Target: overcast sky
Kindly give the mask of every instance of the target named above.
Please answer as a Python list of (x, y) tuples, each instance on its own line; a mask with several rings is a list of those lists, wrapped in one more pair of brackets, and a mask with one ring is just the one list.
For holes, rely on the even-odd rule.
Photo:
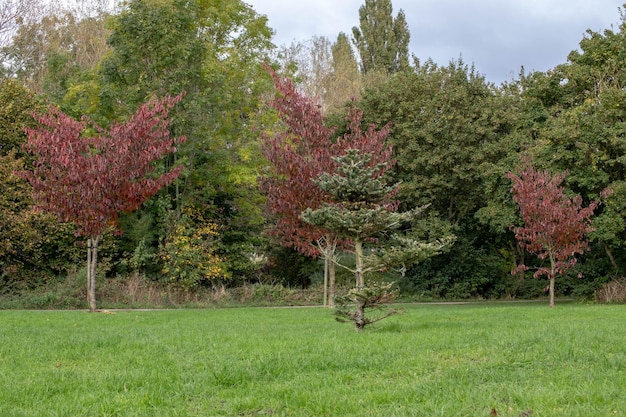
[[(395, 15), (400, 8), (404, 10), (411, 34), (410, 53), (416, 55), (422, 62), (429, 58), (438, 64), (445, 65), (451, 60), (461, 57), (466, 64), (474, 64), (477, 70), (489, 80), (497, 83), (517, 77), (522, 66), (528, 71), (545, 71), (566, 62), (568, 53), (577, 48), (587, 28), (597, 32), (613, 28), (617, 31), (620, 21), (619, 8), (625, 0), (392, 0)], [(305, 41), (314, 36), (325, 36), (334, 42), (339, 32), (350, 34), (352, 27), (358, 25), (358, 10), (365, 0), (244, 0), (259, 13), (268, 16), (270, 26), (276, 31), (274, 43), (278, 45), (287, 45), (295, 41)]]

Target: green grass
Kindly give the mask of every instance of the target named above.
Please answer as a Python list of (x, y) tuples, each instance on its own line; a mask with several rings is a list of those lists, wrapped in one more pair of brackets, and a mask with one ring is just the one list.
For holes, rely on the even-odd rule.
[(493, 408), (499, 416), (626, 416), (626, 306), (562, 304), (553, 309), (536, 304), (427, 305), (409, 306), (404, 316), (394, 316), (357, 334), (351, 326), (334, 322), (328, 310), (313, 308), (140, 311), (93, 314), (80, 311), (0, 311), (0, 416), (447, 416), (490, 416)]

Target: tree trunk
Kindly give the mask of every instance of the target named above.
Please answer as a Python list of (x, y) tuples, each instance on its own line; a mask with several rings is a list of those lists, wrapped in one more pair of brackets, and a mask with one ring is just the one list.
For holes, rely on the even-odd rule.
[(355, 259), (356, 267), (355, 265), (356, 284), (356, 288), (359, 292), (364, 286), (363, 267), (363, 249), (362, 242), (358, 239), (354, 241), (355, 249)]
[(551, 270), (549, 278), (549, 295), (550, 299), (549, 304), (550, 308), (554, 308), (555, 304), (554, 296), (555, 288), (555, 275), (556, 275), (554, 258), (553, 257), (552, 253), (550, 253), (549, 258), (550, 256)]
[(328, 304), (328, 288), (329, 266), (329, 257), (327, 252), (324, 257), (324, 272), (323, 293), (323, 305), (325, 308)]
[(101, 236), (96, 236), (98, 237), (88, 239), (87, 268), (87, 295), (88, 299), (89, 311), (92, 312), (96, 311), (96, 296), (95, 292), (96, 280), (96, 272), (98, 252), (98, 244)]
[(354, 318), (355, 328), (357, 331), (361, 331), (365, 326), (366, 325), (365, 316), (365, 311), (364, 302), (358, 300), (355, 307), (355, 313)]
[(334, 299), (335, 295), (335, 290), (336, 272), (334, 260), (334, 252), (329, 265), (329, 292), (328, 296), (329, 298), (328, 303), (329, 307), (334, 307), (335, 305)]
[[(519, 265), (524, 265), (525, 261), (525, 253), (524, 249), (520, 246), (519, 242), (516, 239), (514, 246), (514, 252), (517, 254), (517, 258), (514, 253), (514, 263), (516, 267)], [(516, 272), (516, 276), (520, 282), (524, 280), (524, 270), (520, 270)], [(519, 263), (518, 261), (519, 258)]]
[(606, 243), (603, 244), (604, 248), (607, 255), (616, 274), (617, 273), (619, 272), (619, 266), (618, 266), (610, 248), (609, 247)]
[(552, 308), (556, 307), (555, 306), (555, 277), (553, 276), (551, 277), (550, 278), (550, 289), (549, 287), (550, 295), (550, 302), (549, 306)]

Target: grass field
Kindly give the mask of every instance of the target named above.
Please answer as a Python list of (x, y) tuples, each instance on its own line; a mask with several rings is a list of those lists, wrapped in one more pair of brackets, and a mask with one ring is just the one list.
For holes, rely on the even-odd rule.
[(626, 416), (626, 306), (571, 304), (561, 304), (552, 310), (543, 304), (408, 305), (405, 315), (392, 317), (357, 334), (351, 325), (335, 323), (330, 312), (321, 308), (243, 309), (147, 311), (118, 311), (113, 314), (91, 314), (79, 311), (0, 311), (0, 416), (412, 416), (586, 416)]

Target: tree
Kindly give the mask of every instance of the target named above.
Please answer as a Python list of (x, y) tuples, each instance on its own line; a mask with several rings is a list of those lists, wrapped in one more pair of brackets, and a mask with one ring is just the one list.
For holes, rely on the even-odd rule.
[(332, 58), (330, 41), (326, 37), (320, 36), (314, 36), (310, 39), (303, 42), (294, 42), (288, 47), (282, 47), (278, 54), (278, 59), (284, 72), (289, 73), (291, 77), (295, 82), (299, 90), (303, 95), (321, 105), (322, 109), (322, 114), (326, 113), (326, 97), (329, 92), (326, 85), (331, 72), (331, 63)]
[(18, 172), (24, 169), (24, 158), (15, 158), (16, 150), (6, 155), (0, 155), (0, 187), (3, 191), (0, 200), (0, 292), (9, 292), (16, 293), (25, 288), (33, 288), (46, 282), (48, 278), (71, 270), (79, 256), (78, 248), (74, 244), (72, 225), (59, 223), (54, 215), (35, 210), (32, 201), (32, 190), (28, 182), (18, 176)]
[[(542, 259), (549, 259), (550, 267), (541, 266), (534, 274), (535, 278), (546, 275), (549, 280), (550, 307), (554, 307), (555, 276), (564, 274), (568, 269), (576, 264), (575, 254), (583, 254), (588, 248), (587, 234), (593, 231), (592, 217), (599, 202), (593, 201), (586, 207), (582, 208), (582, 198), (578, 195), (573, 198), (566, 196), (561, 185), (565, 178), (565, 174), (552, 175), (549, 171), (538, 171), (527, 158), (517, 174), (508, 173), (507, 177), (514, 183), (511, 190), (514, 199), (518, 205), (524, 222), (524, 226), (515, 228), (515, 234), (522, 247)], [(527, 265), (519, 264), (518, 269), (527, 270)]]
[(13, 150), (19, 153), (21, 150), (21, 146), (26, 140), (25, 127), (34, 125), (34, 120), (31, 114), (37, 107), (36, 99), (32, 93), (17, 81), (9, 78), (2, 78), (0, 81), (0, 155), (6, 155)]
[(372, 125), (365, 133), (361, 128), (363, 113), (352, 107), (347, 116), (347, 133), (337, 140), (331, 140), (336, 128), (325, 127), (325, 121), (320, 108), (309, 99), (300, 93), (289, 79), (280, 77), (273, 70), (268, 69), (273, 78), (279, 94), (271, 103), (283, 124), (282, 129), (276, 133), (263, 136), (264, 155), (270, 163), (271, 174), (264, 178), (262, 186), (267, 197), (267, 207), (269, 212), (276, 216), (276, 225), (273, 233), (279, 237), (282, 245), (293, 248), (308, 256), (315, 256), (320, 253), (324, 256), (326, 262), (325, 275), (330, 281), (330, 299), (332, 300), (334, 289), (334, 265), (332, 261), (337, 242), (337, 236), (329, 230), (308, 224), (300, 218), (302, 211), (308, 208), (317, 208), (330, 199), (329, 194), (311, 183), (324, 172), (335, 173), (338, 166), (332, 157), (340, 155), (348, 148), (355, 148), (372, 154), (373, 163), (382, 162), (390, 157), (392, 149), (384, 144), (389, 127), (376, 132)]
[[(316, 178), (324, 171), (334, 172), (332, 135), (335, 129), (326, 127), (320, 109), (310, 100), (300, 93), (289, 79), (281, 77), (268, 67), (279, 95), (269, 104), (277, 111), (283, 126), (277, 133), (263, 135), (263, 154), (270, 164), (271, 173), (263, 178), (261, 186), (266, 196), (266, 208), (276, 219), (276, 223), (271, 233), (280, 238), (280, 245), (291, 247), (308, 256), (315, 256), (321, 253), (325, 259), (325, 293), (326, 291), (326, 281), (330, 279), (330, 300), (334, 294), (334, 265), (327, 260), (332, 259), (337, 242), (334, 234), (306, 223), (300, 218), (301, 212), (308, 207), (318, 208), (329, 197), (319, 188), (312, 185), (311, 180)], [(324, 305), (328, 302), (325, 294)]]
[[(151, 249), (156, 253), (157, 242), (171, 241), (176, 236), (165, 236), (182, 225), (187, 230), (204, 228), (200, 218), (209, 219), (217, 224), (220, 235), (215, 240), (226, 274), (244, 278), (256, 271), (258, 265), (250, 261), (252, 253), (259, 251), (262, 241), (260, 237), (263, 221), (263, 201), (256, 182), (259, 171), (265, 162), (260, 152), (258, 126), (270, 122), (262, 119), (267, 116), (260, 111), (267, 93), (271, 88), (271, 81), (261, 66), (271, 50), (271, 30), (267, 25), (267, 18), (258, 14), (242, 0), (204, 1), (176, 0), (172, 1), (132, 0), (111, 21), (110, 53), (100, 66), (103, 82), (102, 103), (116, 114), (127, 115), (148, 97), (172, 94), (185, 90), (187, 94), (173, 112), (172, 133), (177, 136), (186, 136), (186, 141), (174, 156), (186, 169), (162, 197), (168, 212), (158, 211), (155, 206), (143, 208), (137, 215), (153, 218), (151, 230), (159, 230), (159, 236), (151, 241)], [(203, 216), (181, 219), (186, 206), (201, 210)], [(179, 221), (183, 223), (179, 225), (166, 224)]]
[(568, 55), (568, 62), (547, 73), (532, 74), (524, 79), (524, 100), (532, 105), (537, 121), (534, 131), (537, 140), (532, 152), (535, 156), (556, 171), (568, 170), (566, 185), (587, 200), (597, 199), (605, 188), (613, 189), (613, 194), (603, 201), (603, 209), (594, 220), (595, 231), (590, 235), (591, 240), (600, 244), (591, 246), (604, 252), (597, 258), (601, 260), (593, 269), (599, 277), (624, 274), (626, 264), (621, 247), (626, 240), (626, 162), (623, 157), (626, 150), (626, 109), (623, 105), (626, 95), (626, 21), (623, 12), (618, 30), (610, 29), (599, 32), (588, 30), (576, 49)]
[(0, 74), (2, 74), (6, 68), (4, 66), (8, 54), (7, 49), (19, 25), (30, 18), (40, 8), (40, 4), (39, 0), (4, 0), (0, 5), (0, 64)]
[(327, 38), (315, 36), (304, 42), (294, 42), (288, 47), (281, 48), (277, 55), (283, 73), (288, 74), (302, 94), (320, 105), (322, 114), (329, 115), (343, 111), (352, 98), (359, 98), (362, 84), (362, 77), (359, 71), (359, 67), (347, 35), (340, 32), (335, 43), (331, 44)]
[(10, 45), (4, 48), (8, 58), (7, 71), (21, 80), (33, 91), (46, 94), (56, 102), (60, 102), (72, 87), (72, 82), (79, 83), (85, 72), (94, 71), (102, 59), (110, 50), (106, 43), (110, 30), (105, 26), (109, 15), (103, 9), (93, 16), (79, 16), (77, 12), (57, 10), (49, 12), (36, 20), (24, 21), (17, 30)]
[(408, 47), (410, 39), (410, 35), (404, 13), (401, 9), (393, 19), (393, 8), (391, 0), (365, 0), (365, 4), (359, 8), (359, 27), (352, 28), (355, 43), (361, 59), (361, 68), (363, 73), (371, 72), (376, 70), (391, 74), (408, 67)]
[(182, 167), (176, 167), (168, 172), (156, 173), (153, 163), (166, 155), (176, 151), (172, 144), (184, 142), (184, 137), (171, 139), (168, 129), (168, 112), (183, 96), (182, 95), (151, 101), (143, 106), (125, 123), (113, 123), (109, 129), (105, 129), (84, 118), (80, 121), (74, 120), (53, 107), (47, 113), (36, 117), (40, 125), (28, 130), (28, 141), (23, 147), (36, 158), (33, 171), (21, 171), (22, 176), (29, 181), (33, 188), (33, 199), (39, 209), (53, 213), (63, 222), (72, 222), (76, 225), (75, 234), (88, 238), (87, 273), (89, 310), (96, 311), (95, 282), (99, 240), (108, 227), (117, 228), (119, 213), (136, 210), (159, 190), (180, 175)]
[(326, 83), (326, 94), (324, 98), (326, 110), (329, 114), (340, 111), (350, 100), (359, 98), (361, 93), (362, 81), (357, 62), (347, 35), (343, 33), (339, 33), (336, 41), (331, 47), (332, 57), (331, 72)]
[[(348, 316), (354, 323), (357, 330), (361, 330), (368, 324), (383, 318), (368, 319), (365, 314), (366, 308), (377, 308), (382, 303), (390, 301), (389, 286), (377, 286), (369, 287), (365, 285), (364, 274), (373, 271), (380, 271), (395, 266), (408, 264), (421, 261), (438, 252), (446, 243), (423, 243), (392, 232), (401, 228), (420, 213), (423, 208), (405, 212), (396, 212), (393, 199), (398, 185), (388, 186), (383, 177), (390, 164), (386, 162), (372, 164), (372, 153), (349, 148), (344, 155), (333, 158), (339, 165), (338, 172), (333, 174), (326, 172), (318, 177), (316, 184), (333, 198), (318, 209), (307, 208), (302, 214), (302, 219), (306, 222), (318, 227), (323, 227), (350, 241), (355, 258), (355, 269), (356, 287), (340, 305), (339, 314)], [(377, 133), (370, 125), (369, 136), (387, 137), (387, 127)], [(356, 303), (354, 313), (347, 313), (345, 307), (348, 301)], [(364, 245), (369, 240), (374, 248), (367, 255)]]
[(521, 149), (518, 144), (519, 138), (510, 136), (516, 129), (520, 112), (519, 95), (513, 87), (508, 90), (501, 90), (490, 84), (470, 66), (458, 60), (442, 67), (428, 61), (395, 75), (373, 87), (365, 89), (359, 105), (364, 111), (368, 122), (380, 125), (393, 121), (388, 141), (393, 144), (397, 163), (389, 174), (394, 182), (402, 182), (397, 196), (403, 211), (429, 204), (428, 215), (419, 219), (415, 229), (422, 228), (424, 239), (452, 233), (457, 236), (455, 243), (440, 254), (411, 268), (398, 284), (439, 297), (494, 296), (492, 290), (502, 291), (502, 280), (511, 280), (509, 272), (511, 260), (509, 244), (516, 242), (512, 233), (506, 233), (508, 225), (501, 232), (477, 219), (476, 214), (489, 203), (492, 195), (485, 190), (493, 185), (504, 186), (499, 192), (510, 197), (508, 182), (504, 175), (515, 165), (507, 163), (499, 172), (491, 164), (505, 160)]

